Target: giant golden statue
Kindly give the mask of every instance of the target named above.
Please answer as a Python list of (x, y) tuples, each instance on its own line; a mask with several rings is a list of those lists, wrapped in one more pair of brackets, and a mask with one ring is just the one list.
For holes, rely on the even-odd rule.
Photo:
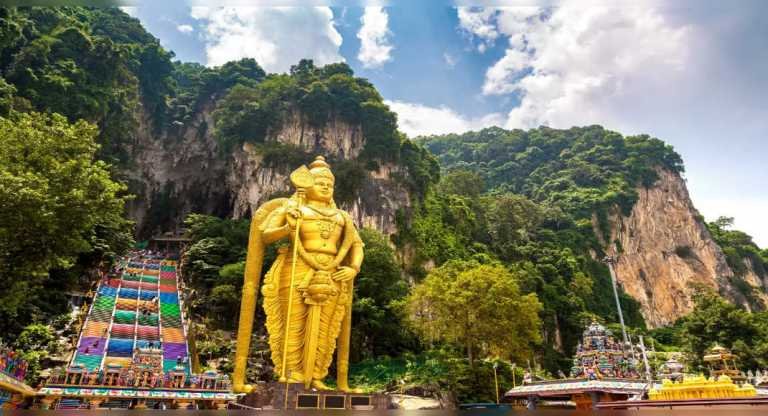
[(319, 155), (308, 167), (303, 166), (291, 173), (291, 181), (297, 192), (289, 198), (279, 198), (265, 203), (254, 214), (251, 222), (244, 280), (233, 382), (235, 392), (250, 392), (252, 388), (245, 384), (245, 374), (265, 245), (287, 238), (291, 246), (278, 248), (278, 256), (265, 276), (262, 294), (272, 359), (281, 382), (299, 383), (319, 389), (327, 389), (322, 381), (326, 376), (338, 342), (337, 367), (337, 385), (339, 390), (350, 391), (347, 376), (350, 339), (353, 280), (359, 271), (363, 258), (363, 244), (349, 214), (337, 208), (333, 199), (334, 176), (323, 157)]

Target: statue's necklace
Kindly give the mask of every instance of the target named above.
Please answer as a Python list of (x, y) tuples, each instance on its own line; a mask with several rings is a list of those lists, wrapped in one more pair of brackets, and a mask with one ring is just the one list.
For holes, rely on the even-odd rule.
[(333, 208), (325, 208), (315, 207), (311, 205), (306, 205), (306, 207), (319, 214), (323, 216), (328, 217), (332, 216), (336, 214), (337, 210)]
[(328, 221), (318, 221), (318, 227), (320, 231), (320, 237), (326, 240), (330, 238), (331, 234), (331, 232), (335, 229), (336, 225), (335, 223)]

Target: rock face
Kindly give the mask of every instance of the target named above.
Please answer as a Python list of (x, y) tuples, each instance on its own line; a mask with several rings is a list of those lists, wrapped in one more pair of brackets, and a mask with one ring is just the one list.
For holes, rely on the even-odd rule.
[[(144, 238), (162, 230), (178, 228), (187, 213), (196, 212), (236, 218), (249, 217), (251, 209), (277, 195), (284, 195), (290, 191), (289, 173), (298, 166), (268, 166), (256, 146), (247, 144), (224, 155), (212, 135), (213, 120), (211, 114), (214, 105), (212, 102), (202, 108), (190, 122), (174, 135), (155, 135), (150, 127), (152, 121), (140, 111), (139, 126), (135, 142), (129, 150), (135, 166), (124, 173), (137, 197), (129, 206), (129, 213), (137, 222), (137, 227)], [(355, 200), (341, 204), (341, 208), (350, 212), (358, 225), (375, 228), (387, 234), (396, 232), (395, 213), (401, 208), (408, 208), (411, 204), (408, 192), (394, 177), (406, 174), (400, 166), (383, 164), (378, 171), (367, 171), (359, 183), (359, 190)], [(265, 141), (291, 145), (308, 153), (345, 160), (358, 158), (366, 142), (361, 128), (337, 119), (330, 120), (321, 128), (310, 126), (297, 112), (286, 118), (281, 128), (268, 133)], [(149, 212), (152, 218), (159, 218), (163, 221), (159, 224), (149, 223)]]
[(640, 302), (642, 313), (648, 325), (654, 327), (670, 324), (693, 309), (692, 295), (697, 284), (715, 289), (736, 303), (746, 304), (745, 300), (732, 286), (733, 273), (728, 265), (721, 249), (713, 240), (693, 205), (684, 182), (680, 176), (669, 171), (658, 169), (659, 179), (651, 188), (638, 188), (639, 198), (628, 217), (615, 213), (610, 218), (612, 226), (610, 241), (619, 243), (612, 244), (608, 252), (617, 258), (615, 269), (618, 281), (626, 292)]

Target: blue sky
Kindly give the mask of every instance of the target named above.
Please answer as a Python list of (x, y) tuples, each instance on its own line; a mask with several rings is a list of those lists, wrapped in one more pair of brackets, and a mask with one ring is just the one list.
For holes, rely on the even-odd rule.
[(695, 205), (708, 220), (721, 215), (735, 216), (737, 228), (748, 231), (762, 247), (768, 246), (768, 168), (765, 163), (768, 122), (768, 1), (725, 2), (688, 1), (667, 2), (653, 1), (619, 2), (597, 1), (483, 2), (498, 7), (455, 7), (442, 1), (387, 2), (385, 6), (354, 7), (296, 7), (284, 8), (243, 6), (194, 8), (182, 1), (140, 2), (128, 10), (183, 61), (194, 61), (213, 66), (245, 56), (253, 57), (270, 72), (283, 72), (304, 56), (322, 64), (344, 60), (361, 76), (371, 80), (400, 119), (400, 129), (411, 135), (468, 131), (494, 125), (510, 128), (526, 128), (544, 125), (565, 129), (574, 125), (600, 124), (626, 134), (648, 133), (673, 145), (685, 160), (688, 186)]

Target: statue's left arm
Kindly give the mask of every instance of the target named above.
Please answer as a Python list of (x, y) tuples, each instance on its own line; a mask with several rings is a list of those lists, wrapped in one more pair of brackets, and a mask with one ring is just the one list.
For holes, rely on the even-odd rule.
[(359, 272), (364, 257), (363, 250), (364, 245), (354, 224), (350, 216), (346, 213), (344, 213), (345, 224), (344, 243), (350, 242), (351, 244), (349, 251), (340, 266), (338, 271), (333, 274), (333, 278), (338, 281), (351, 281)]

